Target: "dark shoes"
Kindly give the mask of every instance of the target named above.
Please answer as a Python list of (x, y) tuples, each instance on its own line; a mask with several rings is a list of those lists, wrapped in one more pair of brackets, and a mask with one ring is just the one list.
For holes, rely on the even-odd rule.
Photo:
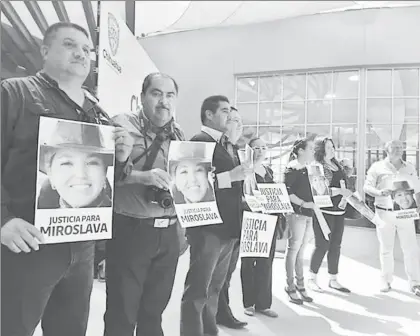
[(289, 287), (285, 287), (285, 292), (287, 293), (289, 297), (289, 301), (293, 303), (298, 305), (302, 305), (303, 304), (303, 300), (300, 298), (299, 298), (295, 289), (291, 290), (287, 288)]
[(247, 322), (243, 322), (238, 320), (234, 317), (233, 317), (229, 319), (217, 320), (217, 324), (224, 326), (231, 329), (241, 329), (248, 325), (248, 323)]
[(305, 288), (297, 288), (297, 290), (299, 293), (303, 301), (309, 303), (313, 302), (313, 298), (308, 295)]
[(331, 280), (329, 283), (329, 287), (336, 290), (341, 292), (344, 293), (351, 293), (351, 291), (347, 288), (341, 285), (338, 281), (334, 280)]

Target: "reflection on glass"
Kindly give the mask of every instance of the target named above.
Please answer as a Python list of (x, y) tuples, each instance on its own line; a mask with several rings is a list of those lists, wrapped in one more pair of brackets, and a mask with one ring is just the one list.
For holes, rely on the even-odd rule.
[(258, 129), (258, 136), (262, 138), (267, 144), (267, 147), (271, 149), (275, 149), (280, 150), (281, 144), (281, 131), (280, 127), (268, 127), (260, 126)]
[(391, 97), (392, 93), (392, 70), (367, 70), (367, 97)]
[(358, 123), (358, 99), (341, 99), (339, 100), (333, 100), (332, 123)]
[(335, 144), (337, 150), (344, 150), (346, 151), (351, 150), (355, 150), (357, 147), (357, 125), (332, 125), (332, 138)]
[(308, 101), (307, 104), (307, 123), (330, 123), (331, 121), (331, 100), (317, 100), (315, 101)]
[(238, 139), (237, 144), (240, 148), (242, 148), (253, 138), (257, 136), (257, 127), (255, 126), (244, 126), (242, 136)]
[(329, 99), (333, 98), (332, 93), (332, 78), (331, 71), (327, 73), (314, 73), (308, 75), (308, 94), (307, 99)]
[(359, 98), (359, 88), (360, 76), (359, 71), (345, 71), (343, 72), (333, 72), (333, 88), (332, 92), (335, 98)]
[(282, 120), (282, 124), (304, 124), (305, 120), (305, 103), (303, 102), (284, 102), (283, 105), (283, 109), (282, 113), (283, 115)]
[(393, 123), (414, 123), (419, 124), (419, 98), (395, 98), (393, 102)]
[(396, 69), (393, 74), (394, 88), (393, 87), (395, 97), (419, 97), (419, 69)]
[(331, 136), (330, 125), (309, 125), (311, 126), (307, 126), (307, 128), (306, 132), (308, 137), (312, 137), (313, 138), (318, 137), (322, 137), (326, 136), (330, 137)]
[(413, 150), (419, 149), (419, 126), (417, 125), (398, 124), (396, 125), (392, 125), (393, 138), (395, 139), (399, 139), (405, 143), (407, 149), (415, 149)]
[(281, 87), (282, 81), (281, 77), (279, 76), (271, 76), (269, 77), (260, 77), (260, 101), (281, 101), (282, 97), (281, 93), (282, 93)]
[(408, 150), (405, 152), (405, 156), (404, 154), (403, 159), (411, 164), (416, 167), (418, 173), (420, 166), (419, 168), (420, 158), (420, 152), (418, 151), (412, 150)]
[(257, 104), (250, 103), (248, 104), (237, 104), (236, 108), (237, 108), (242, 118), (243, 124), (246, 125), (256, 125), (257, 123)]
[(260, 103), (259, 116), (259, 121), (261, 125), (280, 125), (281, 123), (281, 103)]
[(383, 149), (386, 142), (392, 140), (392, 129), (391, 125), (386, 125), (368, 124), (367, 127), (366, 142), (367, 148), (372, 149)]
[(387, 124), (391, 124), (391, 120), (392, 100), (385, 98), (383, 99), (367, 99), (367, 122), (370, 123)]
[(285, 75), (283, 78), (283, 100), (288, 101), (301, 101), (305, 100), (306, 96), (306, 74), (298, 74), (296, 75)]
[(250, 78), (238, 78), (237, 81), (237, 101), (240, 102), (257, 102), (257, 100), (258, 82), (257, 84), (258, 79), (257, 77), (254, 77)]

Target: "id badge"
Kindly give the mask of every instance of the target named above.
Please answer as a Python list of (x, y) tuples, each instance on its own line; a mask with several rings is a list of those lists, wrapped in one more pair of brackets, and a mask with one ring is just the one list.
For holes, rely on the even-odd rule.
[(154, 227), (157, 228), (165, 228), (169, 226), (169, 220), (171, 219), (165, 218), (163, 219), (155, 219), (154, 222)]

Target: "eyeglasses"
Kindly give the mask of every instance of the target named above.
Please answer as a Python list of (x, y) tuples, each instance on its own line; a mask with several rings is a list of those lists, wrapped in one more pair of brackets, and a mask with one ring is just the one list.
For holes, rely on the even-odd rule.
[(265, 146), (261, 146), (263, 147), (253, 147), (253, 150), (267, 150), (267, 147)]

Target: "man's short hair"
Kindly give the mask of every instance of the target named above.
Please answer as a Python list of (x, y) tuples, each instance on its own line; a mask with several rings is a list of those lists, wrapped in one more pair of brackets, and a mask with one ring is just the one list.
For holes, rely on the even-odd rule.
[(73, 28), (80, 31), (89, 39), (89, 35), (86, 29), (79, 25), (74, 23), (68, 22), (57, 22), (48, 27), (44, 35), (43, 40), (43, 45), (50, 45), (52, 40), (53, 40), (58, 30), (64, 28)]
[(391, 140), (385, 143), (385, 151), (389, 153), (389, 150), (392, 145), (396, 143), (403, 145), (403, 142), (401, 140), (395, 139), (393, 140)]
[(227, 102), (229, 105), (230, 103), (227, 97), (222, 95), (215, 95), (207, 98), (203, 101), (201, 108), (201, 121), (203, 125), (206, 120), (206, 111), (209, 110), (215, 113), (219, 107), (219, 103), (222, 102)]
[(177, 95), (179, 91), (179, 89), (178, 85), (174, 78), (167, 74), (158, 72), (154, 72), (156, 73), (151, 73), (145, 77), (145, 78), (142, 85), (142, 93), (145, 94), (152, 83), (152, 80), (157, 77), (160, 77), (167, 78), (173, 81), (175, 87), (176, 93)]

